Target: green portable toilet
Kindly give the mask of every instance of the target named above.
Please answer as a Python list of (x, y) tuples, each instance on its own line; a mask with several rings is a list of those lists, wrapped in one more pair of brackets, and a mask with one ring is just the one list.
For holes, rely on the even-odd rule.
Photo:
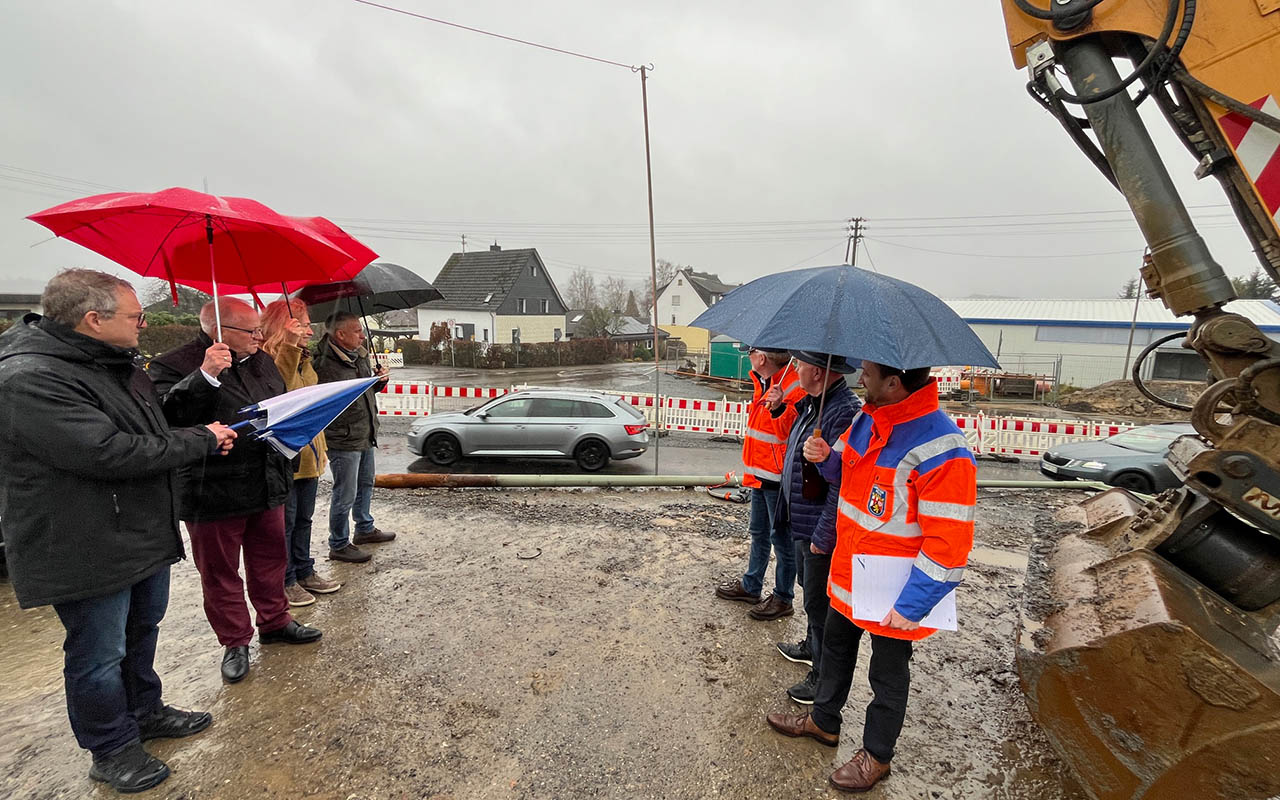
[(751, 366), (748, 354), (738, 349), (740, 342), (727, 336), (720, 335), (713, 338), (710, 343), (710, 361), (709, 374), (713, 377), (748, 380)]

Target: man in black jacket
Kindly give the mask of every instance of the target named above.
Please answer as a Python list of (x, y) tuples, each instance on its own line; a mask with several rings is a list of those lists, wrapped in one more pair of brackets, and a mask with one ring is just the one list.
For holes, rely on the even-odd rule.
[[(326, 447), (334, 479), (329, 516), (329, 559), (358, 563), (368, 561), (372, 555), (358, 546), (392, 541), (396, 534), (377, 529), (371, 512), (378, 424), (376, 395), (387, 384), (384, 380), (373, 385), (325, 429)], [(361, 320), (353, 313), (340, 311), (328, 318), (326, 334), (317, 345), (314, 367), (321, 383), (338, 381), (386, 374), (386, 367), (379, 365), (376, 371), (371, 367)], [(350, 530), (351, 518), (355, 523), (354, 537)]]
[[(255, 611), (260, 643), (302, 644), (319, 640), (320, 630), (293, 621), (284, 592), (284, 575), (287, 563), (283, 509), (292, 480), (292, 462), (266, 442), (242, 439), (226, 459), (208, 459), (184, 470), (180, 512), (190, 534), (194, 559), (201, 576), (205, 613), (224, 650), (222, 677), (231, 684), (243, 679), (249, 670), (248, 645), (254, 633), (245, 599), (246, 586)], [(259, 348), (263, 339), (257, 312), (243, 300), (219, 299), (220, 323), (212, 302), (200, 310), (201, 334), (192, 342), (151, 361), (149, 372), (163, 398), (164, 414), (171, 424), (190, 425), (215, 421), (232, 424), (246, 417), (240, 409), (285, 392), (284, 381), (270, 356)], [(240, 580), (239, 563), (243, 554), (245, 581)], [(213, 344), (220, 327), (223, 343)], [(205, 353), (217, 353), (213, 361)]]
[(797, 643), (777, 643), (778, 651), (789, 660), (810, 665), (805, 679), (786, 690), (793, 701), (804, 705), (813, 705), (829, 601), (826, 588), (836, 539), (836, 521), (839, 493), (832, 490), (814, 465), (803, 460), (803, 445), (817, 427), (833, 435), (848, 428), (861, 405), (844, 377), (857, 369), (842, 356), (806, 351), (792, 351), (798, 380), (807, 395), (794, 405), (798, 414), (788, 439), (775, 524), (785, 526), (794, 540), (797, 574), (803, 590), (807, 627), (805, 639)]
[(180, 711), (161, 702), (161, 682), (153, 667), (159, 624), (167, 609), (170, 565), (183, 556), (174, 488), (176, 468), (231, 449), (236, 434), (221, 423), (172, 431), (166, 423), (152, 384), (135, 364), (139, 331), (146, 319), (130, 284), (111, 275), (89, 270), (67, 270), (48, 282), (41, 300), (46, 316), (31, 315), (0, 337), (0, 513), (4, 521), (6, 553), (17, 598), (23, 608), (51, 604), (66, 630), (64, 672), (68, 719), (79, 744), (94, 755), (90, 776), (124, 792), (142, 791), (166, 779), (169, 768), (144, 750), (143, 740), (187, 736), (203, 730), (213, 721), (209, 713)]

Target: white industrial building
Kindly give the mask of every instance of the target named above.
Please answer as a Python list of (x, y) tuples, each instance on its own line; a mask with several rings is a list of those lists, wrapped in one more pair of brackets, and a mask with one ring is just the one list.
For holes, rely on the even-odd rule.
[[(1190, 318), (1176, 318), (1159, 300), (1139, 299), (1135, 321), (1135, 301), (1122, 299), (1077, 300), (963, 299), (946, 301), (974, 330), (1007, 372), (1054, 375), (1064, 384), (1086, 387), (1129, 377), (1125, 366), (1128, 353), (1129, 365), (1150, 342), (1169, 334), (1189, 329)], [(1144, 364), (1143, 379), (1203, 380), (1205, 373), (1204, 362), (1192, 351), (1181, 348), (1178, 339), (1161, 346)], [(1268, 300), (1236, 300), (1225, 308), (1252, 320), (1268, 337), (1280, 341), (1280, 305)]]

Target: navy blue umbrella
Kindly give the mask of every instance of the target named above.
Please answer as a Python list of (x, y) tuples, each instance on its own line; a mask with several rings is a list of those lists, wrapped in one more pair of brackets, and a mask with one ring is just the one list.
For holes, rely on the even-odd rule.
[(946, 303), (927, 291), (907, 282), (847, 265), (839, 265), (782, 272), (762, 277), (731, 291), (694, 320), (690, 325), (733, 336), (752, 346), (805, 350), (840, 355), (854, 361), (864, 359), (902, 369), (951, 365), (999, 367), (998, 362), (973, 331)]

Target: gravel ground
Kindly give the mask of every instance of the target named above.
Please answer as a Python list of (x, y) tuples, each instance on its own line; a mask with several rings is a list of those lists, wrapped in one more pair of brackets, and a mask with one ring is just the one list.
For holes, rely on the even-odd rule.
[[(773, 643), (801, 637), (803, 616), (766, 624), (747, 619), (744, 605), (714, 599), (712, 585), (741, 568), (746, 552), (746, 508), (689, 491), (528, 490), (378, 491), (374, 508), (381, 527), (401, 532), (366, 565), (320, 564), (346, 586), (296, 615), (326, 632), (315, 647), (251, 646), (252, 671), (244, 683), (224, 687), (218, 675), (221, 651), (203, 619), (197, 576), (190, 562), (177, 564), (158, 659), (169, 702), (213, 711), (215, 726), (191, 740), (150, 744), (175, 770), (167, 782), (143, 798), (662, 798), (835, 796), (825, 777), (858, 749), (862, 710), (869, 700), (862, 658), (839, 751), (775, 735), (764, 723), (763, 714), (792, 707), (784, 692), (805, 670), (780, 658)], [(1032, 494), (1003, 490), (980, 494), (977, 550), (960, 597), (961, 630), (933, 637), (916, 649), (911, 706), (892, 775), (870, 798), (1026, 798), (1076, 800), (1081, 797), (1025, 710), (1012, 662), (1029, 535), (1084, 495), (1070, 492)], [(61, 627), (49, 609), (20, 612), (7, 588), (0, 597), (0, 666), (6, 678), (0, 686), (0, 798), (112, 798), (85, 778), (88, 756), (77, 749), (65, 721), (60, 672)]]

